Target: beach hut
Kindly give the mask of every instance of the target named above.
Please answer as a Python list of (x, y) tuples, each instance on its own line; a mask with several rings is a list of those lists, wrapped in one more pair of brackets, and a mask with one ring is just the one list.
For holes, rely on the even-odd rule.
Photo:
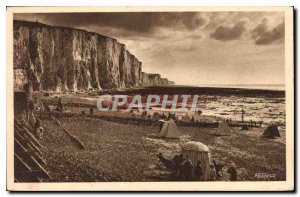
[[(210, 171), (211, 157), (209, 149), (206, 145), (200, 142), (192, 141), (191, 141), (184, 143), (182, 146), (182, 154), (186, 159), (190, 160), (193, 168), (193, 171), (194, 172), (198, 162), (199, 160), (201, 163), (201, 167), (203, 174), (203, 179), (204, 181), (208, 181), (210, 176)], [(192, 178), (199, 179), (199, 177), (195, 177), (195, 175), (193, 172), (193, 176)]]
[(266, 137), (272, 138), (277, 137), (281, 137), (277, 126), (273, 124), (269, 126), (268, 126), (266, 130), (264, 131), (263, 136)]
[(159, 134), (159, 137), (166, 138), (179, 138), (180, 134), (177, 126), (173, 120), (171, 119), (167, 121), (166, 120), (162, 127)]
[(182, 117), (182, 121), (188, 122), (192, 120), (191, 119), (189, 115), (187, 114), (186, 114)]
[(230, 136), (231, 134), (229, 126), (226, 120), (223, 119), (219, 124), (217, 131), (216, 131), (215, 135), (224, 136)]

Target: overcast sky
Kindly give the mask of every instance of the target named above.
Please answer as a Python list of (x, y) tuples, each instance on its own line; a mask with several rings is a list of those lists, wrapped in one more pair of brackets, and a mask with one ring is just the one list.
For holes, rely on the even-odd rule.
[(143, 62), (143, 71), (150, 73), (159, 73), (164, 77), (174, 81), (178, 84), (187, 85), (232, 84), (284, 84), (284, 71), (285, 67), (284, 54), (284, 17), (283, 12), (180, 12), (158, 13), (160, 12), (136, 13), (67, 13), (35, 14), (15, 14), (14, 19), (42, 22), (51, 25), (68, 26), (96, 32), (116, 39), (120, 42), (126, 44), (128, 50)]

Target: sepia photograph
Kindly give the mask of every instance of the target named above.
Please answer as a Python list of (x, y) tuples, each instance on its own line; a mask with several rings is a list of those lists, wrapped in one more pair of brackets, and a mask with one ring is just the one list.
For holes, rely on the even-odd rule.
[(293, 7), (7, 7), (7, 14), (7, 122), (7, 188), (13, 191), (146, 191), (289, 191), (294, 190), (294, 69)]

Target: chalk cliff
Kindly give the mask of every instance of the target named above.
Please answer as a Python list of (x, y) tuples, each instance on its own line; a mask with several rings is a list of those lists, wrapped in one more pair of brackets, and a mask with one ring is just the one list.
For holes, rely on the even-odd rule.
[(96, 90), (138, 86), (147, 86), (164, 85), (168, 84), (168, 79), (161, 79), (160, 74), (149, 74), (142, 72), (142, 63), (132, 54), (127, 50), (125, 45), (120, 43), (115, 39), (91, 32), (83, 30), (64, 27), (51, 26), (35, 22), (19, 21), (15, 20), (13, 26), (14, 38), (13, 42), (14, 58), (14, 89), (22, 89), (23, 85), (28, 81), (32, 82), (34, 90), (73, 91), (94, 89)]

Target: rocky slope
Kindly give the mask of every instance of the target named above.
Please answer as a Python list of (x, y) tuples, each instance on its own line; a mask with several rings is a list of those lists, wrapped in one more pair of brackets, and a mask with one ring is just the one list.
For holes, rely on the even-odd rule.
[(161, 78), (160, 74), (149, 74), (142, 72), (142, 63), (133, 55), (127, 50), (125, 45), (120, 43), (115, 39), (83, 30), (61, 27), (51, 26), (35, 22), (19, 21), (15, 20), (13, 26), (14, 38), (13, 42), (14, 46), (14, 86), (15, 90), (22, 89), (23, 85), (28, 81), (32, 82), (34, 90), (73, 91), (94, 89), (95, 90), (118, 88), (129, 88), (135, 86), (145, 86), (166, 85), (170, 81)]

